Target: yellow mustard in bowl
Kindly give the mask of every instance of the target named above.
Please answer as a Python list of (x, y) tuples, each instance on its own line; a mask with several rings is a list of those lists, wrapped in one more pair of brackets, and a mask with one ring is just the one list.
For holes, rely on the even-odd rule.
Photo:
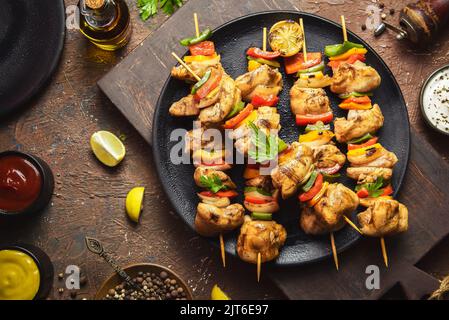
[(36, 295), (40, 286), (40, 272), (36, 263), (32, 257), (22, 251), (16, 250), (0, 250), (0, 300), (32, 300)]

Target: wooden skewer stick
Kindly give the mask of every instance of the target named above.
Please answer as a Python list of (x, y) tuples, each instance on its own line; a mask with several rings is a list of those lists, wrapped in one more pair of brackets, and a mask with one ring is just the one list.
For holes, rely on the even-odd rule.
[(384, 237), (381, 237), (380, 240), (382, 252), (383, 257), (384, 261), (385, 264), (388, 269), (388, 259), (387, 252), (386, 248), (385, 241)]
[(300, 24), (303, 34), (303, 54), (304, 62), (306, 62), (308, 61), (307, 56), (307, 51), (306, 40), (304, 28), (303, 20), (304, 19), (300, 18)]
[(339, 264), (337, 252), (335, 242), (334, 234), (332, 231), (330, 234), (331, 245), (334, 261), (336, 268), (337, 272), (339, 269)]
[(361, 230), (350, 220), (347, 216), (343, 215), (344, 218), (347, 223), (354, 229), (361, 234), (363, 234)]
[(194, 78), (198, 81), (202, 80), (201, 79), (184, 61), (175, 53), (173, 52), (171, 53), (174, 58), (185, 68), (186, 68), (189, 73), (191, 73)]
[(266, 51), (267, 47), (267, 29), (265, 26), (263, 29), (263, 45), (262, 47), (263, 51)]
[(261, 254), (262, 253), (258, 252), (257, 259), (257, 282), (261, 281), (260, 280), (261, 270)]
[(343, 37), (344, 41), (348, 41), (347, 32), (346, 26), (345, 19), (344, 15), (341, 15), (341, 22), (343, 33)]
[(226, 266), (226, 259), (224, 243), (223, 235), (221, 233), (219, 236), (220, 244), (221, 256), (224, 269)]
[(195, 29), (196, 37), (199, 37), (200, 36), (199, 25), (198, 21), (198, 17), (197, 13), (194, 13), (194, 21)]

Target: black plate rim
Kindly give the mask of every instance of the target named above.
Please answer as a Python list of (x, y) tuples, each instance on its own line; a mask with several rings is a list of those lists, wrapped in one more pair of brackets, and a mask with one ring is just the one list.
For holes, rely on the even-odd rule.
[(38, 82), (30, 92), (19, 99), (16, 104), (12, 104), (6, 107), (0, 108), (0, 116), (6, 116), (11, 114), (17, 111), (33, 98), (46, 86), (56, 70), (58, 66), (61, 59), (64, 46), (65, 38), (66, 34), (65, 23), (65, 4), (64, 0), (59, 0), (54, 6), (60, 6), (59, 24), (58, 37), (60, 37), (58, 44), (55, 50), (55, 55), (53, 60), (46, 72), (42, 74), (41, 82)]
[[(158, 145), (158, 123), (159, 115), (162, 110), (161, 106), (162, 100), (162, 94), (166, 89), (170, 81), (171, 77), (169, 74), (160, 92), (153, 115), (152, 139), (153, 153), (153, 161), (155, 162), (156, 170), (164, 191), (170, 202), (176, 212), (191, 230), (195, 231), (182, 214), (180, 214), (176, 199), (170, 191), (169, 184), (165, 176), (162, 175), (161, 156), (161, 152), (153, 147)], [(394, 87), (399, 94), (400, 102), (402, 110), (407, 115), (406, 134), (408, 138), (408, 142), (406, 146), (405, 165), (405, 170), (400, 174), (398, 186), (393, 195), (396, 198), (402, 186), (407, 169), (410, 157), (410, 148), (411, 144), (410, 133), (410, 124), (409, 117), (402, 91), (396, 79), (391, 70), (385, 62), (380, 56), (367, 42), (350, 30), (346, 32), (362, 43), (380, 62), (388, 73), (394, 84)], [(295, 10), (267, 10), (244, 15), (231, 20), (213, 29), (214, 33), (229, 25), (254, 16), (274, 14), (292, 14), (311, 17), (325, 22), (341, 28), (340, 24), (326, 18), (313, 14)], [(316, 263), (327, 259), (331, 257), (333, 253), (329, 252), (329, 254), (305, 261), (289, 262), (284, 262), (278, 265), (275, 260), (267, 263), (276, 267), (291, 267)], [(337, 252), (340, 253), (354, 246), (362, 237), (358, 232), (356, 236), (352, 241), (337, 248)], [(218, 241), (207, 238), (215, 247), (219, 247)], [(232, 256), (237, 257), (236, 252)]]

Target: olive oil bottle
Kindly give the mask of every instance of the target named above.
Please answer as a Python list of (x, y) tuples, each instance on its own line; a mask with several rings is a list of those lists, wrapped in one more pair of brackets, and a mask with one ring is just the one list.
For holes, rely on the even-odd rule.
[(94, 44), (98, 47), (104, 50), (111, 51), (117, 50), (125, 46), (128, 42), (130, 38), (132, 30), (132, 26), (130, 19), (129, 9), (124, 0), (80, 0), (78, 5), (80, 14), (80, 31), (85, 36)]

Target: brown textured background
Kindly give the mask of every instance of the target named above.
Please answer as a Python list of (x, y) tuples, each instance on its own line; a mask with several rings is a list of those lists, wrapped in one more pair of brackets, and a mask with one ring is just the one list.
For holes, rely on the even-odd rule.
[[(254, 268), (233, 259), (225, 270), (221, 268), (218, 251), (188, 229), (174, 213), (161, 189), (153, 167), (151, 149), (114, 106), (97, 88), (96, 82), (143, 40), (157, 29), (167, 18), (162, 13), (146, 22), (140, 21), (134, 0), (126, 0), (130, 7), (134, 30), (131, 42), (124, 50), (114, 53), (100, 51), (83, 39), (76, 30), (67, 30), (65, 50), (58, 70), (47, 89), (32, 101), (28, 109), (0, 122), (0, 150), (17, 149), (33, 153), (47, 161), (54, 170), (56, 180), (55, 193), (51, 206), (41, 214), (25, 224), (0, 226), (0, 241), (20, 240), (34, 244), (44, 249), (54, 261), (56, 273), (63, 272), (68, 264), (80, 265), (87, 274), (88, 284), (80, 290), (79, 297), (90, 298), (111, 270), (103, 261), (87, 252), (84, 245), (84, 236), (89, 235), (100, 239), (108, 250), (123, 264), (148, 261), (164, 264), (177, 271), (188, 281), (196, 298), (208, 298), (212, 285), (217, 283), (234, 298), (283, 298), (282, 293), (265, 278), (258, 286), (254, 280)], [(390, 32), (375, 40), (369, 31), (361, 31), (360, 26), (366, 19), (365, 7), (373, 1), (328, 0), (324, 1), (291, 1), (300, 10), (318, 14), (337, 22), (340, 14), (345, 13), (348, 28), (360, 35), (380, 53), (395, 75), (403, 90), (412, 124), (425, 139), (430, 142), (445, 160), (449, 154), (446, 138), (430, 130), (424, 123), (418, 108), (419, 87), (432, 70), (449, 62), (449, 33), (426, 52), (415, 52), (404, 44), (397, 43)], [(126, 136), (127, 157), (118, 168), (110, 169), (100, 164), (91, 153), (88, 141), (91, 134), (98, 130), (106, 130)], [(137, 226), (128, 221), (124, 212), (124, 200), (128, 190), (137, 185), (147, 186), (142, 222)], [(439, 276), (449, 271), (449, 258), (443, 245), (421, 264), (422, 268)], [(398, 9), (408, 2), (399, 1), (383, 1), (388, 9)], [(68, 298), (67, 290), (62, 296), (54, 290), (50, 298)], [(392, 17), (387, 14), (390, 21), (397, 21), (398, 12)], [(64, 284), (55, 278), (55, 289)], [(76, 4), (77, 0), (66, 0), (66, 5)]]

